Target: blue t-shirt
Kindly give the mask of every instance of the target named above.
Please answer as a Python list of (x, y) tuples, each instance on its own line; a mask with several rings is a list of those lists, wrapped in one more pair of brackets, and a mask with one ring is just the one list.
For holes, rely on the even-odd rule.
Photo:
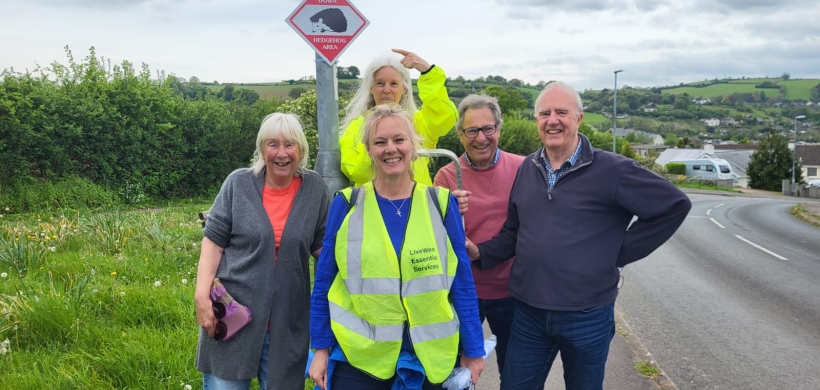
[[(466, 252), (464, 230), (458, 209), (457, 199), (451, 195), (450, 204), (443, 222), (458, 260), (457, 270), (449, 295), (459, 319), (461, 343), (464, 353), (467, 357), (475, 357), (484, 356), (483, 331), (478, 313), (477, 298), (469, 259)], [(330, 326), (330, 316), (327, 296), (328, 291), (338, 272), (334, 251), (337, 233), (348, 211), (347, 203), (342, 195), (336, 195), (329, 210), (323, 249), (316, 265), (313, 293), (311, 297), (310, 320), (311, 346), (316, 349), (333, 347), (337, 343)], [(411, 203), (410, 199), (391, 201), (377, 194), (376, 198), (392, 244), (398, 257), (403, 241)], [(412, 349), (406, 327), (402, 349)]]

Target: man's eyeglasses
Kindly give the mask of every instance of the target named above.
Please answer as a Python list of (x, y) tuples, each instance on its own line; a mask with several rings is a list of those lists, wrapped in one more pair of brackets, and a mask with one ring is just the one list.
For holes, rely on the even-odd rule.
[(485, 136), (490, 136), (496, 133), (498, 126), (494, 124), (495, 125), (489, 125), (478, 128), (476, 127), (464, 129), (461, 130), (464, 135), (468, 138), (476, 138), (480, 130)]

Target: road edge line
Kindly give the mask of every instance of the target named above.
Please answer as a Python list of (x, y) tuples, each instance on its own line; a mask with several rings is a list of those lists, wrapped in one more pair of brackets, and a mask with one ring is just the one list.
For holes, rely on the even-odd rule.
[(647, 378), (655, 383), (660, 389), (669, 390), (679, 390), (675, 384), (668, 376), (634, 332), (631, 328), (623, 315), (623, 311), (617, 301), (616, 302), (614, 313), (617, 326), (624, 330), (625, 334), (618, 332), (620, 336), (625, 338), (626, 342), (633, 354), (633, 362), (649, 359), (653, 362), (652, 365), (658, 369), (659, 373), (655, 378)]

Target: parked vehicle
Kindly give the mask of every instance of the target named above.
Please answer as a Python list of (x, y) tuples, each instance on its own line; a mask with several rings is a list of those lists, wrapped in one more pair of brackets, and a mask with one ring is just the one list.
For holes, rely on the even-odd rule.
[(807, 187), (814, 188), (820, 188), (820, 180), (811, 180), (807, 182)]
[(736, 180), (738, 176), (734, 174), (728, 161), (721, 159), (714, 158), (708, 159), (671, 160), (670, 162), (682, 163), (686, 165), (686, 171), (685, 175), (688, 177), (697, 177), (708, 180)]

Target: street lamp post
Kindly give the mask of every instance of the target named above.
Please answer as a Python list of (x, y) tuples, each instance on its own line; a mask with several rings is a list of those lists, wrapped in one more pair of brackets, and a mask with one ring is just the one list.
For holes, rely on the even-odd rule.
[(794, 118), (794, 131), (793, 152), (792, 171), (792, 175), (790, 189), (790, 195), (794, 196), (795, 182), (795, 167), (796, 157), (797, 135), (797, 121), (805, 118), (805, 115), (799, 115)]
[(614, 88), (613, 111), (613, 153), (617, 153), (616, 148), (616, 140), (617, 118), (617, 74), (624, 71), (623, 69), (614, 71)]

